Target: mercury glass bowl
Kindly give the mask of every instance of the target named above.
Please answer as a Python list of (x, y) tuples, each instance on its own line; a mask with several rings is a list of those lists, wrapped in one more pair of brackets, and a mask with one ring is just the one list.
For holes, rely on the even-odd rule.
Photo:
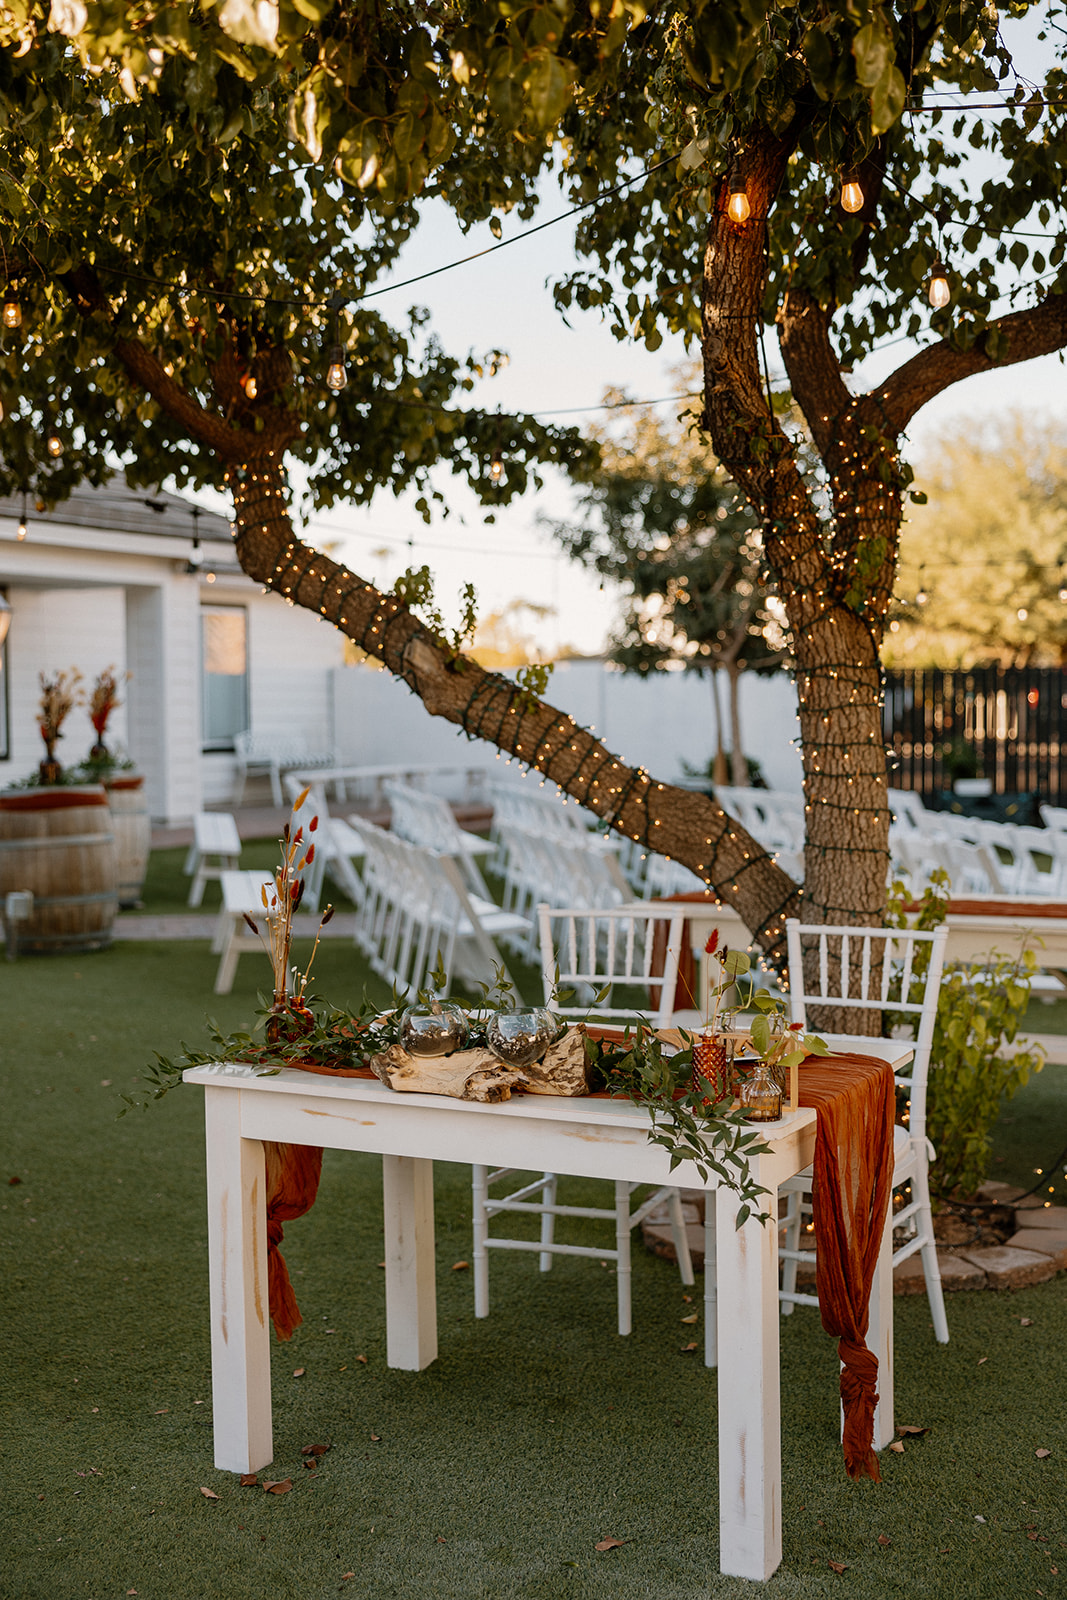
[(436, 999), (428, 1004), (416, 1003), (406, 1008), (400, 1019), (399, 1041), (406, 1053), (414, 1057), (430, 1058), (445, 1055), (461, 1049), (467, 1044), (468, 1024), (465, 1012), (456, 1002)]
[(517, 1068), (528, 1065), (539, 1058), (554, 1040), (557, 1034), (557, 1022), (551, 1013), (544, 1008), (531, 1007), (494, 1013), (486, 1025), (486, 1039), (489, 1049), (506, 1065)]

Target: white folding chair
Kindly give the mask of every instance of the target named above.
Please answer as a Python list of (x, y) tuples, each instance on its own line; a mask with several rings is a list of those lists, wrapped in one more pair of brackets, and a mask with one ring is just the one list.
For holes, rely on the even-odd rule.
[(495, 844), (460, 827), (446, 801), (442, 796), (398, 782), (389, 781), (382, 785), (391, 810), (391, 832), (412, 843), (452, 857), (460, 868), (470, 891), (486, 900), (491, 898), (477, 860), (495, 853)]
[[(537, 1252), (542, 1273), (551, 1269), (553, 1255), (584, 1256), (616, 1263), (618, 1332), (622, 1336), (631, 1332), (631, 1233), (651, 1211), (666, 1202), (682, 1283), (690, 1287), (694, 1277), (679, 1189), (661, 1186), (631, 1210), (631, 1198), (639, 1185), (620, 1180), (614, 1183), (614, 1205), (610, 1208), (560, 1205), (557, 1174), (547, 1172), (502, 1196), (491, 1195), (491, 1186), (515, 1175), (512, 1167), (493, 1171), (480, 1164), (473, 1169), (473, 1253), (476, 1317), (489, 1314), (488, 1252), (493, 1249)], [(685, 929), (685, 907), (651, 907), (645, 903), (610, 909), (553, 909), (542, 903), (538, 908), (545, 1004), (551, 999), (556, 982), (557, 950), (553, 942), (553, 925), (559, 933), (558, 960), (560, 985), (575, 984), (597, 992), (605, 987), (630, 991), (624, 1002), (612, 1003), (611, 992), (591, 1014), (588, 1007), (555, 1004), (559, 1016), (589, 1018), (604, 1023), (624, 1024), (645, 1013), (655, 1027), (671, 1026), (679, 961)], [(615, 1248), (558, 1243), (554, 1234), (556, 1217), (574, 1217), (615, 1223)], [(540, 1217), (540, 1238), (535, 1240), (489, 1236), (490, 1219), (506, 1212)], [(656, 928), (666, 930), (666, 945), (661, 974), (653, 972)], [(644, 1013), (633, 1004), (635, 990), (643, 991), (650, 1002)]]
[[(915, 1047), (909, 1074), (896, 1077), (897, 1084), (908, 1091), (907, 1125), (895, 1125), (892, 1188), (910, 1185), (910, 1201), (890, 1216), (888, 1225), (910, 1235), (893, 1254), (894, 1267), (919, 1251), (936, 1339), (945, 1344), (949, 1339), (929, 1195), (928, 1166), (936, 1155), (926, 1135), (926, 1099), (929, 1062), (944, 962), (947, 928), (941, 927), (929, 934), (912, 930), (809, 925), (790, 918), (786, 922), (792, 1021), (807, 1025), (807, 1006), (819, 1006), (903, 1015), (914, 1019)], [(795, 1304), (818, 1305), (817, 1296), (796, 1291), (798, 1265), (814, 1266), (815, 1252), (799, 1248), (801, 1232), (810, 1213), (811, 1171), (783, 1182), (778, 1193), (788, 1195), (781, 1257), (783, 1265), (780, 1299), (783, 1314), (789, 1314)], [(929, 953), (925, 973), (916, 973), (917, 957), (923, 948)], [(910, 997), (921, 981), (919, 999)]]

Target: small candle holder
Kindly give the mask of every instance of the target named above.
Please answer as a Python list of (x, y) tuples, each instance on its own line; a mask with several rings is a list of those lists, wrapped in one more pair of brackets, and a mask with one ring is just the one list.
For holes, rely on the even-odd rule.
[(773, 1122), (781, 1119), (783, 1094), (767, 1064), (762, 1060), (757, 1062), (752, 1072), (740, 1083), (739, 1094), (740, 1106), (747, 1119), (756, 1122)]

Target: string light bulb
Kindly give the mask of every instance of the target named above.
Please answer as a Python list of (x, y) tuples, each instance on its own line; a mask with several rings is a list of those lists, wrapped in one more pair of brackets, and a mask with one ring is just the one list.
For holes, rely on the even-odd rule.
[(928, 285), (928, 297), (930, 305), (935, 309), (941, 309), (948, 305), (951, 297), (951, 291), (944, 262), (938, 257), (932, 266)]
[(257, 398), (258, 392), (258, 384), (254, 374), (249, 372), (244, 375), (240, 381), (241, 386), (247, 399), (253, 401)]
[(751, 214), (751, 208), (744, 183), (733, 170), (728, 178), (729, 188), (729, 193), (726, 211), (731, 221), (738, 225), (746, 223)]
[(25, 513), (23, 513), (18, 524), (17, 533), (16, 537), (19, 542), (26, 540), (28, 528)]
[(46, 433), (46, 451), (51, 459), (58, 460), (64, 454), (64, 444), (62, 438), (54, 428), (49, 428)]
[(864, 196), (861, 184), (855, 173), (846, 175), (842, 180), (840, 199), (840, 204), (843, 210), (850, 214), (860, 213), (864, 203)]
[(343, 347), (338, 342), (331, 347), (329, 353), (326, 380), (327, 385), (333, 392), (339, 392), (345, 388), (347, 381), (347, 374)]
[(9, 292), (4, 301), (2, 313), (2, 321), (5, 329), (13, 330), (20, 327), (23, 319), (21, 306), (17, 298)]
[(504, 475), (504, 462), (503, 455), (500, 449), (496, 449), (493, 453), (490, 464), (490, 478), (495, 485), (501, 481)]

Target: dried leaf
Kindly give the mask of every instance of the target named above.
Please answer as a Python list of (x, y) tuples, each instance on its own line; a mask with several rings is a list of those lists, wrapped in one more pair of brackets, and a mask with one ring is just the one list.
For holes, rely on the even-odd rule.
[(1036, 1457), (1039, 1459), (1047, 1459), (1051, 1454), (1051, 1450), (1044, 1448), (1038, 1448), (1035, 1452)]
[(249, 1472), (241, 1475), (239, 1481), (240, 1485), (245, 1487), (252, 1486), (258, 1486), (259, 1482), (258, 1475), (254, 1472)]
[(887, 1536), (881, 1533), (878, 1537), (878, 1543), (883, 1546), (887, 1546), (891, 1543), (891, 1539)]
[(306, 1370), (303, 1366), (293, 1370), (293, 1377), (296, 1378), (305, 1375)]
[(331, 1444), (311, 1444), (302, 1448), (300, 1453), (304, 1456), (312, 1456), (319, 1457), (330, 1451)]
[(454, 1263), (451, 1270), (455, 1272), (469, 1269), (469, 1262), (465, 1260), (460, 1260)]
[(903, 1437), (913, 1436), (918, 1437), (924, 1436), (930, 1431), (929, 1427), (912, 1425), (897, 1425), (897, 1432)]
[(828, 1567), (840, 1576), (848, 1569), (847, 1564), (828, 1559)]
[(627, 1541), (612, 1537), (607, 1537), (596, 1544), (595, 1548), (599, 1553), (623, 1546)]
[(376, 1435), (372, 1433), (370, 1437), (371, 1442), (381, 1442), (381, 1436)]
[(1021, 1326), (1026, 1327), (1034, 1325), (1034, 1319), (1027, 1317), (1021, 1317), (1019, 1320)]
[(368, 1357), (364, 1354), (360, 1354), (355, 1357), (357, 1362), (366, 1365), (368, 1361)]
[(264, 1480), (263, 1487), (266, 1492), (280, 1495), (289, 1492), (293, 1487), (291, 1478), (286, 1478), (285, 1480), (275, 1481)]
[(345, 1581), (354, 1577), (355, 1575), (353, 1571), (349, 1571), (341, 1575), (341, 1581)]
[(683, 1324), (695, 1324), (698, 1320), (698, 1313), (694, 1313), (680, 1319)]
[(989, 1358), (984, 1356), (978, 1360), (978, 1365), (984, 1364)]
[(163, 1408), (156, 1410), (155, 1415), (159, 1415), (168, 1414), (170, 1408)]
[(903, 1442), (898, 1440), (890, 1444), (888, 1448), (892, 1451), (898, 1453), (904, 1453), (905, 1448)]
[(201, 1486), (199, 1491), (206, 1499), (213, 1501), (218, 1501), (220, 1496), (209, 1488)]
[(694, 1341), (684, 1346), (680, 1347), (680, 1353), (691, 1353), (696, 1351), (698, 1347)]
[(16, 1186), (21, 1184), (23, 1180), (17, 1175), (12, 1175), (8, 1180), (9, 1186)]

